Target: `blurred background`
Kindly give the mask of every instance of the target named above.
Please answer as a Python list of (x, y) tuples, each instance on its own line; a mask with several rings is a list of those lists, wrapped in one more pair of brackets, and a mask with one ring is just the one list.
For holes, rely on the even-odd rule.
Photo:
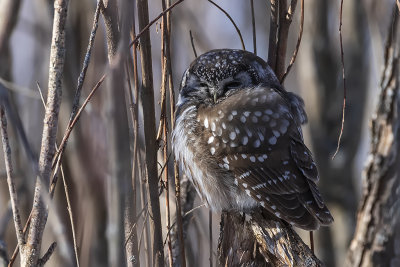
[[(356, 216), (362, 185), (362, 173), (369, 149), (369, 121), (374, 110), (378, 93), (378, 83), (383, 62), (384, 43), (393, 8), (393, 1), (353, 0), (344, 1), (343, 22), (343, 44), (347, 83), (347, 104), (343, 135), (339, 152), (332, 161), (341, 125), (343, 94), (342, 70), (340, 58), (339, 27), (340, 1), (306, 0), (304, 32), (297, 59), (284, 84), (287, 90), (301, 95), (305, 103), (310, 122), (303, 128), (307, 145), (312, 150), (320, 172), (320, 189), (336, 221), (330, 228), (323, 228), (316, 233), (316, 255), (328, 266), (343, 266), (356, 223)], [(109, 140), (107, 110), (110, 82), (100, 88), (84, 111), (70, 138), (63, 161), (63, 169), (69, 190), (81, 266), (110, 266), (109, 239), (116, 227), (110, 219), (110, 204), (116, 192), (109, 190), (110, 162)], [(28, 1), (21, 0), (18, 12), (14, 14), (16, 22), (6, 46), (0, 52), (0, 81), (7, 89), (13, 109), (18, 113), (34, 154), (39, 154), (42, 133), (44, 109), (37, 86), (38, 82), (46, 98), (53, 13), (53, 2), (44, 0)], [(180, 80), (184, 71), (195, 58), (192, 47), (189, 31), (193, 33), (193, 41), (198, 54), (217, 48), (241, 48), (240, 40), (232, 24), (225, 15), (208, 1), (187, 0), (172, 10), (171, 55), (174, 90), (178, 95)], [(63, 95), (58, 132), (60, 141), (68, 123), (77, 81), (87, 47), (97, 1), (81, 1), (70, 1), (66, 33), (66, 55), (63, 83)], [(59, 243), (47, 266), (74, 266), (71, 228), (63, 185), (59, 180), (43, 240), (43, 251), (55, 240)], [(195, 266), (209, 266), (209, 213), (196, 196), (185, 241), (187, 262)], [(23, 222), (27, 220), (32, 204), (34, 173), (26, 153), (16, 133), (16, 118), (8, 118), (13, 160)], [(0, 154), (0, 241), (4, 242), (10, 258), (16, 245), (15, 229), (12, 222), (3, 153)], [(84, 98), (108, 68), (107, 49), (104, 24), (101, 18), (82, 94)], [(250, 1), (238, 0), (217, 0), (218, 4), (226, 10), (235, 21), (242, 33), (246, 49), (253, 52), (253, 44)], [(270, 1), (254, 0), (257, 40), (257, 54), (267, 61), (270, 12)], [(161, 54), (161, 37), (160, 22), (150, 28), (157, 128), (160, 118)], [(149, 233), (146, 216), (142, 214), (137, 225), (141, 266), (152, 266), (146, 255)], [(298, 5), (289, 34), (287, 64), (296, 45), (300, 18)], [(146, 196), (143, 190), (143, 169), (138, 172), (136, 206), (138, 214), (145, 204)], [(214, 263), (218, 239), (220, 215), (212, 214)], [(139, 104), (139, 158), (143, 158), (143, 133), (142, 108)], [(161, 1), (149, 1), (150, 21), (162, 12)], [(166, 236), (165, 193), (161, 193), (160, 201), (164, 240)], [(170, 202), (174, 203), (174, 186), (170, 182)], [(0, 7), (0, 27), (6, 15)], [(175, 204), (171, 205), (171, 222), (175, 217)], [(164, 156), (160, 148), (158, 157), (162, 167)], [(300, 233), (305, 243), (309, 242), (307, 233)], [(128, 138), (126, 146), (133, 146)], [(20, 265), (18, 257), (14, 266)], [(0, 6), (8, 1), (0, 0)]]

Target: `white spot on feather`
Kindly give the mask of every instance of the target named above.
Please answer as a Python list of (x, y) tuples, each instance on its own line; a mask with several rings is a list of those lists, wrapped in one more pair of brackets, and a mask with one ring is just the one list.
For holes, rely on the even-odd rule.
[(242, 139), (242, 144), (245, 145), (248, 143), (248, 137), (246, 136), (245, 135)]
[(216, 150), (214, 149), (216, 148), (212, 147), (210, 149), (211, 155), (214, 155)]
[(215, 122), (212, 122), (211, 125), (211, 130), (214, 131), (215, 131), (216, 127), (216, 126)]
[(271, 145), (275, 145), (277, 141), (276, 137), (274, 136), (272, 137), (268, 140)]
[(204, 123), (204, 127), (207, 128), (209, 127), (208, 119), (206, 118), (205, 117)]
[(253, 146), (256, 148), (260, 147), (261, 143), (259, 139), (258, 139), (254, 141)]

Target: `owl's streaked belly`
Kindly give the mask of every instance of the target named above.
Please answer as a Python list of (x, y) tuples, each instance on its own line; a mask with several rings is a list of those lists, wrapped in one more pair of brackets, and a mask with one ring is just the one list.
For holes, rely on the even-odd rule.
[(202, 200), (205, 201), (210, 208), (215, 211), (228, 210), (238, 210), (240, 211), (249, 210), (259, 206), (257, 202), (234, 184), (234, 178), (232, 173), (218, 166), (216, 159), (210, 154), (205, 144), (201, 144), (198, 134), (195, 130), (197, 127), (196, 122), (197, 111), (195, 106), (190, 106), (183, 111), (177, 118), (175, 127), (172, 138), (175, 156), (181, 167), (184, 172), (195, 187)]

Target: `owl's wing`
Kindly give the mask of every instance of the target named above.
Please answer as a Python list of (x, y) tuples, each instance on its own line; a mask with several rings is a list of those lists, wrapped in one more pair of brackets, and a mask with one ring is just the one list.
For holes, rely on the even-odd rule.
[(207, 142), (210, 148), (210, 152), (216, 159), (220, 166), (234, 173), (236, 184), (260, 203), (265, 209), (277, 216), (303, 229), (317, 229), (321, 223), (325, 225), (332, 222), (333, 218), (324, 203), (315, 183), (319, 180), (318, 172), (310, 151), (303, 143), (300, 125), (293, 117), (291, 112), (290, 99), (286, 99), (282, 92), (262, 85), (254, 88), (244, 89), (227, 98), (209, 109), (205, 110), (199, 109), (198, 121), (206, 127), (209, 131)]

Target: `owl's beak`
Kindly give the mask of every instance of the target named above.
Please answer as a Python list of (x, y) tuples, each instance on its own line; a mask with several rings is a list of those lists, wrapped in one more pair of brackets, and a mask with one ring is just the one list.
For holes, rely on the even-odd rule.
[(214, 103), (218, 102), (217, 101), (217, 91), (215, 91), (214, 94)]

